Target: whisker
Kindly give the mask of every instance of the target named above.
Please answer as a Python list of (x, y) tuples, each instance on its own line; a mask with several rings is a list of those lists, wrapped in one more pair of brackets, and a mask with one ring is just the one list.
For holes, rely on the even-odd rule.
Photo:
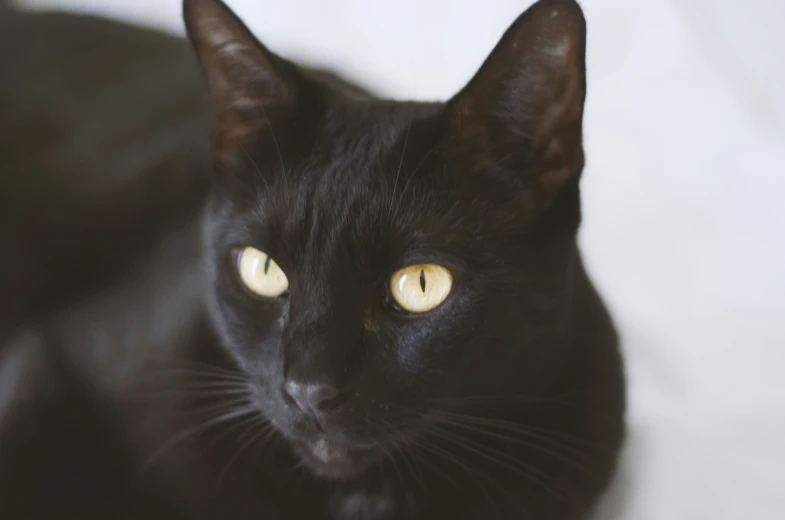
[[(415, 471), (416, 463), (412, 463), (407, 455), (407, 451), (399, 445), (397, 441), (393, 440), (393, 448), (397, 451), (404, 463), (408, 468), (410, 473), (418, 482), (421, 488), (425, 491), (425, 486), (424, 481), (422, 475), (419, 470)], [(413, 456), (415, 454), (409, 454)]]
[(252, 462), (254, 466), (260, 463), (259, 457), (261, 456), (263, 461), (265, 460), (264, 455), (269, 456), (271, 450), (265, 450), (275, 444), (277, 431), (271, 423), (268, 423), (269, 428), (266, 428), (264, 434), (260, 435), (256, 441), (256, 444), (253, 448)]
[(151, 393), (157, 391), (168, 391), (185, 388), (193, 388), (197, 387), (210, 388), (225, 387), (244, 388), (248, 389), (249, 381), (244, 378), (231, 378), (218, 374), (197, 374), (185, 372), (158, 372), (139, 379), (132, 384), (128, 389), (129, 392), (133, 392), (140, 393), (144, 392)]
[(214, 446), (219, 443), (220, 440), (228, 435), (237, 429), (247, 425), (249, 422), (252, 423), (257, 419), (259, 419), (261, 416), (256, 409), (257, 412), (249, 417), (243, 419), (234, 424), (230, 425), (225, 429), (220, 432), (212, 439), (210, 443), (210, 447)]
[(250, 391), (248, 382), (220, 380), (196, 380), (190, 379), (184, 381), (174, 382), (170, 385), (163, 386), (141, 387), (130, 390), (139, 392), (146, 391), (152, 392), (159, 391), (163, 393), (175, 390), (198, 390), (225, 389), (229, 390), (234, 389), (242, 390), (246, 392)]
[(536, 483), (546, 490), (568, 503), (573, 503), (565, 495), (546, 483), (534, 474), (539, 474), (543, 477), (548, 476), (535, 467), (527, 464), (523, 468), (504, 460), (505, 453), (485, 445), (452, 433), (441, 428), (436, 432), (440, 438), (461, 448), (477, 455), (488, 461), (492, 462)]
[(224, 423), (233, 419), (257, 411), (252, 407), (248, 406), (246, 407), (236, 408), (232, 410), (186, 430), (177, 435), (168, 441), (157, 450), (142, 463), (139, 469), (138, 474), (144, 473), (161, 457), (175, 446), (189, 437), (218, 425)]
[(410, 174), (398, 198), (397, 207), (402, 202), (407, 191), (410, 186), (412, 185), (418, 171), (425, 163), (430, 156), (438, 147), (438, 145), (434, 145), (423, 157)]
[[(457, 483), (438, 467), (437, 463), (427, 460), (429, 459), (421, 454), (419, 459), (421, 463), (426, 465), (455, 487), (460, 487)], [(433, 453), (439, 453), (429, 449), (419, 443), (410, 443), (410, 447), (414, 449), (411, 453), (415, 453), (418, 449), (426, 455)]]
[(606, 445), (573, 435), (565, 432), (529, 425), (525, 425), (525, 428), (533, 432), (539, 432), (545, 435), (549, 435), (555, 437), (560, 437), (566, 441), (577, 443), (594, 450), (607, 451), (612, 451), (614, 450)]
[[(568, 433), (502, 419), (493, 418), (463, 414), (439, 410), (432, 410), (431, 413), (438, 415), (454, 418), (459, 421), (468, 421), (477, 424), (525, 435), (536, 438), (540, 438), (569, 449), (573, 449), (567, 444), (565, 444), (557, 439), (552, 439), (545, 436), (558, 437), (562, 438), (565, 442), (569, 442), (582, 445), (593, 450), (599, 450), (604, 449), (602, 445)], [(575, 452), (579, 455), (585, 455), (585, 453)]]
[[(222, 174), (231, 178), (231, 180), (235, 182), (245, 190), (247, 196), (246, 200), (252, 203), (256, 200), (256, 196), (258, 196), (258, 185), (254, 182), (249, 184), (241, 178), (237, 170), (233, 169), (226, 169)], [(253, 160), (250, 160), (250, 156), (248, 156), (249, 160), (253, 165)]]
[(396, 175), (393, 189), (390, 201), (388, 213), (388, 219), (392, 212), (396, 190), (399, 178), (402, 168), (407, 147), (412, 123), (412, 119), (410, 118), (406, 133), (401, 156), (398, 169)]
[(394, 454), (392, 453), (380, 443), (378, 441), (374, 441), (374, 445), (384, 454), (380, 464), (382, 473), (384, 470), (384, 461), (389, 460), (400, 479), (403, 480), (403, 476), (400, 471), (395, 461)]
[(463, 469), (466, 473), (474, 479), (491, 505), (496, 509), (496, 502), (480, 480), (477, 477), (481, 477), (487, 481), (492, 486), (498, 484), (487, 472), (483, 471), (476, 467), (468, 465), (459, 458), (448, 451), (431, 443), (427, 445), (433, 452), (441, 456), (448, 461), (457, 465)]
[(188, 387), (162, 391), (150, 391), (149, 393), (135, 392), (130, 395), (122, 399), (129, 402), (146, 402), (167, 399), (196, 397), (203, 398), (213, 398), (243, 396), (248, 395), (248, 390), (240, 388), (213, 388)]
[(230, 396), (233, 398), (226, 400), (219, 400), (216, 402), (212, 402), (200, 403), (200, 406), (187, 406), (181, 409), (181, 417), (185, 417), (196, 416), (207, 413), (213, 413), (225, 409), (242, 406), (249, 406), (249, 403), (247, 394), (241, 394), (236, 396)]
[(268, 423), (268, 428), (266, 428), (264, 434), (260, 436), (258, 440), (258, 444), (257, 449), (263, 449), (269, 445), (274, 443), (276, 436), (277, 431), (275, 427), (270, 423)]
[(267, 423), (263, 417), (259, 416), (255, 417), (252, 417), (249, 424), (247, 420), (242, 422), (246, 425), (246, 433), (252, 430), (261, 424), (262, 426), (255, 434), (248, 436), (248, 438), (237, 450), (234, 456), (231, 457), (219, 475), (216, 481), (216, 492), (220, 489), (221, 483), (224, 477), (228, 472), (235, 461), (240, 457), (242, 453), (257, 441), (261, 435), (264, 435), (271, 426)]
[(273, 126), (271, 123), (267, 113), (263, 106), (258, 106), (259, 110), (261, 111), (272, 138), (277, 154), (281, 169), (281, 174), (283, 177), (283, 184), (287, 199), (289, 198), (288, 186), (288, 182), (285, 165), (278, 140), (275, 134)]
[(511, 394), (513, 395), (482, 395), (478, 396), (442, 397), (430, 399), (432, 403), (437, 403), (465, 405), (469, 403), (490, 404), (501, 404), (505, 403), (516, 404), (539, 404), (544, 403), (561, 404), (574, 406), (578, 406), (575, 402), (553, 397), (522, 395)]
[[(170, 410), (167, 418), (172, 418), (172, 413), (178, 421), (188, 420), (206, 415), (220, 414), (232, 410), (247, 404), (246, 396), (240, 397), (235, 397), (232, 399), (219, 402), (208, 403), (200, 407), (177, 408)], [(126, 438), (130, 438), (136, 435), (140, 435), (154, 426), (162, 418), (156, 415), (142, 421), (138, 421), (131, 425), (126, 433)]]
[[(481, 428), (455, 420), (450, 420), (436, 419), (440, 422), (447, 425), (464, 429), (467, 431), (495, 438), (504, 441), (513, 442), (528, 447), (532, 448), (543, 453), (551, 455), (563, 461), (572, 465), (578, 469), (592, 475), (592, 472), (582, 464), (560, 453), (555, 452), (544, 447), (522, 439)], [(579, 456), (585, 456), (586, 454), (573, 449), (567, 445), (558, 444), (559, 447), (569, 451), (574, 455)], [(528, 434), (523, 430), (514, 430), (515, 433), (524, 434)], [(534, 435), (534, 439), (542, 441), (548, 440)], [(471, 419), (466, 419), (467, 423)]]
[[(242, 151), (254, 167), (257, 173), (258, 173), (258, 177), (254, 177), (254, 181), (258, 178), (264, 181), (267, 193), (271, 192), (270, 191), (270, 187), (266, 177), (252, 157), (245, 147), (242, 147)], [(254, 182), (255, 191), (257, 198), (261, 198), (260, 195), (263, 195), (259, 192), (259, 188), (258, 183)]]
[(204, 370), (212, 372), (219, 372), (234, 375), (238, 375), (237, 369), (235, 369), (209, 362), (206, 362), (194, 359), (174, 358), (170, 356), (158, 355), (154, 353), (146, 353), (141, 360), (163, 364), (167, 367), (180, 368), (187, 368), (199, 370)]
[(153, 371), (147, 378), (172, 377), (188, 377), (186, 376), (209, 378), (218, 378), (229, 381), (247, 382), (248, 378), (236, 373), (219, 371), (217, 370), (199, 369), (187, 367), (167, 367)]

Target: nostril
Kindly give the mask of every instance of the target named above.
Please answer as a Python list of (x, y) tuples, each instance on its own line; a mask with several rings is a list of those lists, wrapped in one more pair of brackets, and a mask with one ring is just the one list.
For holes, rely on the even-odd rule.
[(306, 413), (306, 411), (303, 407), (304, 403), (301, 404), (298, 399), (293, 396), (297, 393), (293, 393), (288, 384), (284, 384), (282, 388), (282, 396), (285, 402), (290, 405), (295, 406), (299, 408)]
[(348, 391), (341, 392), (336, 389), (332, 389), (334, 390), (329, 396), (327, 395), (323, 396), (322, 400), (318, 404), (319, 409), (324, 410), (328, 410), (336, 408), (343, 404), (347, 399), (349, 395)]
[(321, 411), (336, 407), (342, 403), (347, 394), (339, 392), (333, 385), (317, 383), (302, 383), (292, 380), (285, 381), (283, 391), (284, 399), (300, 408), (303, 412), (311, 416), (315, 415)]

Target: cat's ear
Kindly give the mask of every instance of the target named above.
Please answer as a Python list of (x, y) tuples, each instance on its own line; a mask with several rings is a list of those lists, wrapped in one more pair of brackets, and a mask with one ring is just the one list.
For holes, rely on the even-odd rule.
[(187, 33), (200, 62), (211, 98), (214, 117), (214, 152), (218, 161), (228, 162), (248, 140), (261, 132), (272, 131), (272, 126), (279, 124), (291, 114), (297, 99), (298, 72), (293, 65), (272, 53), (260, 43), (238, 17), (221, 0), (183, 0), (183, 11)]
[(567, 185), (576, 181), (583, 167), (582, 134), (582, 119), (585, 94), (585, 22), (581, 9), (575, 0), (540, 0), (520, 16), (510, 27), (471, 81), (449, 103), (448, 110), (455, 149), (465, 151), (474, 169), (489, 170), (499, 169), (522, 178), (538, 205), (548, 205)]

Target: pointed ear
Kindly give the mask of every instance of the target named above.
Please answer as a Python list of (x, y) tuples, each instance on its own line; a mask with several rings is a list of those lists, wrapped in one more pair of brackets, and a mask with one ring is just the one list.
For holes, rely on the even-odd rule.
[(266, 49), (228, 7), (221, 0), (184, 0), (183, 11), (187, 33), (200, 62), (211, 98), (214, 115), (214, 150), (216, 161), (229, 162), (247, 141), (260, 132), (271, 130), (291, 113), (297, 100), (298, 72), (294, 66)]
[(467, 152), (473, 167), (479, 170), (499, 169), (522, 180), (533, 196), (538, 206), (548, 206), (567, 184), (578, 179), (583, 165), (582, 136), (582, 118), (585, 95), (585, 22), (581, 9), (574, 0), (540, 0), (519, 17), (507, 31), (475, 76), (449, 103), (448, 110), (452, 135), (457, 149)]

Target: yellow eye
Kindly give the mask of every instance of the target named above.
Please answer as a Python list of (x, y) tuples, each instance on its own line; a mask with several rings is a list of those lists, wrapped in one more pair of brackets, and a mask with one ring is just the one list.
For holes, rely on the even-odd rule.
[(402, 309), (414, 313), (423, 313), (434, 309), (444, 302), (451, 290), (453, 282), (453, 278), (450, 272), (444, 267), (434, 264), (422, 264), (405, 267), (393, 274), (389, 282), (390, 293), (395, 301)]
[(252, 247), (245, 247), (239, 255), (238, 268), (241, 280), (248, 289), (257, 295), (268, 298), (278, 297), (288, 289), (288, 279), (276, 262), (267, 254)]

